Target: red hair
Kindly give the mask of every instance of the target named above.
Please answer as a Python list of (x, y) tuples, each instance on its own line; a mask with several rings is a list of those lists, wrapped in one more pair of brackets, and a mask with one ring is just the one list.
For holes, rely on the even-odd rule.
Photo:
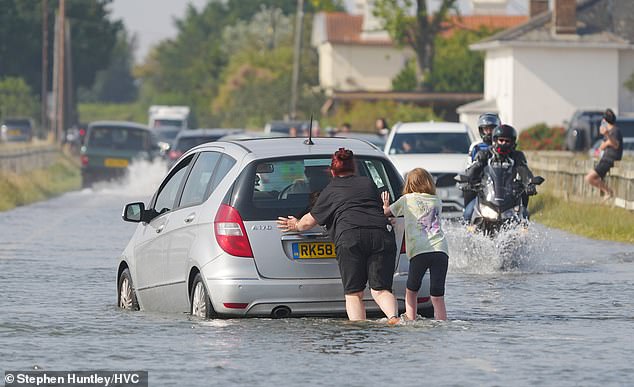
[(348, 173), (353, 173), (355, 170), (354, 156), (352, 151), (344, 148), (340, 148), (332, 155), (331, 167), (331, 171), (336, 175), (340, 175)]

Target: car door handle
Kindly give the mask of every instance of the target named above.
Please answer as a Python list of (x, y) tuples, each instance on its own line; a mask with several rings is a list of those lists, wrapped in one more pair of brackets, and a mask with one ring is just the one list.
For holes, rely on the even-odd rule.
[(196, 215), (194, 214), (192, 214), (190, 215), (184, 219), (185, 224), (186, 223), (190, 223), (194, 220)]
[(156, 230), (156, 233), (160, 233), (163, 229), (164, 228), (164, 224), (160, 225)]

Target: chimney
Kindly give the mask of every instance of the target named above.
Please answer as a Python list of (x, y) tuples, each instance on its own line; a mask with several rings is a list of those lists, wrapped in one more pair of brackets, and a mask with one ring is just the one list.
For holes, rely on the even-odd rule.
[(530, 0), (529, 5), (529, 14), (530, 18), (532, 18), (547, 11), (548, 11), (549, 7), (548, 4), (548, 0)]
[(554, 10), (553, 14), (554, 20), (554, 32), (557, 34), (576, 34), (576, 0), (554, 0)]

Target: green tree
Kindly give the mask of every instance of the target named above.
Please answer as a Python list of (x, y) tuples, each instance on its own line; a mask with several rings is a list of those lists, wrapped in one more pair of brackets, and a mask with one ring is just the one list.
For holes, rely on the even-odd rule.
[(438, 36), (436, 40), (436, 52), (433, 69), (426, 81), (427, 86), (432, 90), (440, 92), (481, 92), (483, 88), (484, 76), (484, 53), (469, 50), (469, 45), (490, 35), (495, 32), (485, 28), (476, 31), (456, 30), (451, 37), (446, 38)]
[(136, 46), (136, 41), (135, 37), (129, 37), (126, 31), (122, 29), (118, 36), (116, 45), (113, 49), (109, 66), (105, 69), (98, 72), (93, 87), (89, 90), (81, 89), (79, 94), (81, 102), (97, 102), (120, 103), (130, 102), (135, 100), (137, 96), (137, 88), (132, 72), (134, 50)]
[[(225, 48), (234, 53), (224, 73), (217, 97), (213, 100), (212, 107), (213, 114), (226, 126), (249, 127), (262, 127), (266, 121), (283, 117), (289, 110), (293, 51), (293, 29), (292, 16), (284, 16), (280, 9), (274, 10), (264, 8), (249, 21), (228, 27), (223, 34), (226, 43)], [(301, 57), (300, 84), (302, 88), (298, 105), (299, 110), (305, 112), (304, 116), (309, 116), (311, 112), (317, 111), (324, 99), (322, 94), (313, 92), (309, 85), (317, 84), (317, 55), (308, 43), (309, 35), (304, 33), (305, 40)], [(310, 23), (306, 24), (305, 29), (310, 30)]]
[(408, 60), (403, 68), (392, 81), (392, 89), (395, 91), (412, 91), (416, 89), (418, 85), (417, 75), (416, 70), (416, 62), (413, 60)]
[[(435, 51), (436, 36), (448, 27), (446, 20), (451, 10), (458, 12), (457, 0), (441, 0), (438, 9), (434, 14), (429, 12), (426, 0), (416, 0), (415, 9), (413, 0), (375, 0), (374, 15), (382, 19), (384, 28), (388, 31), (393, 40), (399, 44), (411, 46), (417, 55), (420, 72), (424, 78), (433, 71)], [(410, 12), (414, 8), (416, 13), (412, 16)]]
[[(124, 28), (120, 21), (111, 21), (107, 6), (112, 0), (70, 0), (66, 2), (67, 16), (71, 31), (72, 67), (74, 87), (91, 87), (98, 71), (103, 69), (108, 65), (118, 32)], [(32, 1), (0, 0), (0, 62), (0, 77), (15, 76), (22, 77), (33, 90), (39, 91), (41, 87), (42, 1)], [(48, 4), (49, 72), (52, 72), (54, 27), (58, 1), (50, 0)], [(48, 79), (52, 80), (50, 73)]]
[(37, 112), (37, 106), (36, 101), (32, 94), (30, 87), (28, 85), (23, 79), (14, 77), (8, 77), (0, 80), (0, 114), (1, 118), (12, 117), (34, 117)]
[[(175, 22), (178, 32), (176, 38), (162, 42), (150, 53), (144, 64), (135, 70), (135, 74), (142, 82), (140, 95), (142, 103), (146, 105), (169, 102), (190, 105), (198, 116), (200, 123), (206, 126), (216, 126), (231, 119), (225, 109), (235, 105), (230, 101), (237, 101), (240, 90), (226, 85), (227, 80), (236, 78), (234, 74), (248, 68), (249, 82), (239, 83), (242, 90), (253, 86), (253, 82), (263, 87), (267, 86), (283, 94), (284, 99), (290, 92), (290, 85), (282, 91), (283, 77), (290, 77), (292, 58), (280, 52), (264, 53), (268, 50), (275, 51), (289, 48), (292, 32), (282, 32), (286, 28), (293, 28), (296, 9), (297, 0), (270, 0), (257, 2), (263, 7), (254, 7), (252, 2), (230, 0), (209, 2), (201, 12), (190, 6), (184, 18)], [(310, 35), (305, 33), (300, 84), (304, 84), (303, 90), (310, 90), (305, 84), (317, 84), (316, 54), (310, 47), (309, 41)], [(261, 36), (253, 36), (259, 27), (250, 25), (255, 14), (259, 14), (254, 23), (259, 23), (269, 29), (260, 29)], [(311, 20), (310, 11), (320, 10), (310, 2), (306, 2), (306, 20)], [(276, 58), (277, 62), (261, 65), (258, 58), (270, 57)], [(267, 72), (260, 69), (270, 70), (271, 78), (259, 79)], [(241, 49), (245, 47), (254, 52), (246, 56)], [(237, 125), (245, 122), (237, 118), (244, 113), (236, 112)], [(311, 100), (315, 93), (307, 93), (309, 97), (303, 101)], [(279, 82), (280, 86), (273, 86), (266, 82)], [(281, 15), (286, 15), (287, 21), (281, 20)], [(287, 109), (287, 105), (275, 105)], [(237, 36), (245, 32), (247, 36)], [(255, 97), (249, 102), (254, 103)], [(278, 24), (271, 25), (272, 21)]]

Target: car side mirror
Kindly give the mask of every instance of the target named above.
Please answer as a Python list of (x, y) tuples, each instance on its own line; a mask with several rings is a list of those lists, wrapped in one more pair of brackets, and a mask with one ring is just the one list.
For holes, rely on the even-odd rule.
[(536, 185), (541, 185), (545, 180), (543, 177), (539, 176), (534, 176), (534, 177), (530, 179), (530, 183)]
[(140, 202), (136, 202), (134, 203), (130, 203), (125, 205), (122, 217), (123, 221), (138, 223), (145, 220), (145, 216), (144, 216), (146, 212), (144, 203)]

